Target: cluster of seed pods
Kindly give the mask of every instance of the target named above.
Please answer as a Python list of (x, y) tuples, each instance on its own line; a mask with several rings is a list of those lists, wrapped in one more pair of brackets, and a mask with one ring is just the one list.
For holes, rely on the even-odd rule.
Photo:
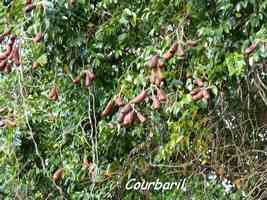
[(156, 90), (155, 93), (150, 94), (148, 89), (144, 89), (140, 94), (131, 100), (127, 103), (125, 103), (122, 96), (118, 95), (112, 98), (107, 104), (105, 108), (101, 114), (102, 117), (107, 117), (105, 116), (111, 115), (116, 107), (119, 109), (117, 115), (117, 122), (122, 126), (128, 126), (132, 125), (136, 118), (141, 123), (145, 123), (147, 120), (143, 113), (140, 112), (135, 109), (135, 105), (144, 102), (146, 98), (152, 98), (152, 106), (154, 110), (159, 110), (161, 106), (161, 103), (167, 101), (168, 98), (166, 93), (162, 88), (163, 83), (165, 79), (163, 74), (163, 70), (167, 62), (176, 54), (180, 57), (185, 57), (185, 51), (180, 43), (175, 42), (165, 54), (164, 54), (162, 58), (157, 54), (152, 56), (149, 61), (148, 65), (151, 70), (150, 83), (155, 86)]
[(0, 40), (1, 44), (4, 40), (7, 40), (7, 42), (5, 46), (5, 50), (4, 51), (0, 53), (0, 70), (1, 72), (5, 72), (7, 74), (11, 72), (13, 63), (18, 66), (21, 64), (19, 49), (17, 41), (17, 37), (15, 35), (11, 35), (11, 29), (10, 29), (6, 31), (0, 36)]

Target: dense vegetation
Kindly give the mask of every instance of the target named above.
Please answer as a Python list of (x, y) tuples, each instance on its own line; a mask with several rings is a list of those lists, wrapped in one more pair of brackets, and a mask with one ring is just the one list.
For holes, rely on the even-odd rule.
[[(251, 199), (266, 195), (267, 181), (267, 145), (266, 141), (267, 127), (267, 0), (122, 0), (104, 0), (100, 1), (80, 0), (58, 1), (4, 0), (0, 7), (0, 109), (0, 196), (7, 199)], [(163, 183), (186, 179), (185, 189), (162, 191), (142, 191), (126, 190), (125, 185), (130, 178), (149, 181), (160, 179)], [(233, 186), (229, 191), (224, 187), (226, 180)], [(216, 175), (216, 179), (210, 179), (212, 174)]]

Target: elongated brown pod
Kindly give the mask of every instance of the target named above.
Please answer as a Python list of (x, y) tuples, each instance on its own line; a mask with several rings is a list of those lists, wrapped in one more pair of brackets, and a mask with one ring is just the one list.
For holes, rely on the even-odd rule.
[(192, 94), (192, 99), (195, 101), (202, 99), (203, 95), (203, 90), (200, 90), (199, 92), (193, 95)]
[(138, 119), (141, 123), (145, 123), (147, 119), (146, 118), (142, 113), (138, 112), (137, 113), (137, 117)]
[(169, 51), (174, 54), (177, 50), (180, 44), (177, 42), (175, 42), (171, 47)]
[(62, 168), (57, 169), (54, 173), (52, 178), (55, 183), (57, 183), (62, 179), (64, 172), (64, 168), (60, 167)]
[(200, 79), (198, 79), (197, 78), (196, 83), (199, 87), (203, 87), (204, 86), (204, 82)]
[(159, 99), (155, 96), (152, 97), (153, 103), (153, 108), (157, 110), (161, 109), (160, 108), (160, 103)]
[(165, 66), (165, 60), (163, 59), (159, 59), (158, 61), (157, 68), (164, 68)]
[(167, 61), (171, 59), (174, 55), (177, 50), (177, 49), (179, 45), (176, 41), (164, 55), (163, 54), (164, 59), (168, 60)]
[(245, 49), (245, 54), (248, 55), (249, 55), (255, 51), (257, 47), (257, 43), (253, 43), (252, 45)]
[(54, 86), (51, 90), (49, 95), (49, 99), (52, 100), (56, 101), (57, 99), (58, 101), (59, 95), (59, 90), (57, 86)]
[(163, 55), (164, 59), (168, 61), (169, 60), (173, 57), (173, 54), (170, 52), (168, 51)]
[(2, 41), (6, 38), (2, 35), (0, 35), (0, 43), (2, 43)]
[(12, 28), (9, 28), (1, 35), (6, 36), (7, 36), (11, 34)]
[(0, 53), (0, 60), (6, 59), (11, 53), (12, 49), (12, 46), (11, 45), (7, 45), (6, 48), (6, 50), (4, 52)]
[(42, 41), (43, 41), (44, 34), (42, 32), (38, 32), (40, 33), (37, 33), (35, 37), (34, 36), (33, 40), (34, 43), (38, 43)]
[(4, 70), (7, 63), (7, 60), (3, 60), (1, 61), (0, 62), (0, 71), (3, 71)]
[(111, 99), (106, 106), (104, 110), (101, 114), (102, 117), (105, 117), (111, 114), (114, 108), (115, 103), (113, 99)]
[(5, 73), (9, 74), (12, 70), (12, 65), (9, 63), (8, 62), (5, 66), (4, 71)]
[(196, 88), (189, 93), (193, 96), (200, 92), (202, 90), (200, 88)]
[(15, 44), (17, 37), (16, 35), (12, 35), (10, 39), (10, 43), (9, 44), (12, 50), (13, 45)]
[(130, 103), (135, 104), (140, 103), (144, 101), (148, 95), (148, 94), (147, 90), (143, 90), (140, 94), (130, 101)]
[(209, 91), (207, 89), (203, 89), (203, 98), (206, 100), (208, 100), (210, 97)]
[(33, 4), (29, 4), (25, 6), (27, 7), (24, 8), (24, 12), (27, 13), (32, 11), (36, 6)]
[(92, 162), (90, 161), (86, 158), (83, 159), (83, 164), (86, 169), (90, 169), (91, 165), (92, 167)]
[(4, 32), (4, 33), (0, 35), (0, 44), (5, 38), (5, 37), (11, 34), (11, 30), (12, 30), (10, 27), (9, 29)]
[(160, 102), (165, 101), (167, 100), (167, 96), (164, 90), (158, 88), (157, 91), (157, 97)]
[(85, 85), (86, 87), (90, 87), (92, 83), (92, 81), (89, 73), (88, 70), (85, 74)]
[(134, 111), (131, 111), (125, 115), (123, 119), (123, 124), (124, 126), (131, 125), (133, 123), (134, 117)]
[(160, 58), (161, 57), (157, 54), (153, 56), (152, 56), (150, 60), (149, 61), (148, 66), (151, 68), (156, 68), (158, 66), (158, 62)]
[(13, 48), (12, 55), (12, 59), (17, 66), (19, 66), (21, 64), (20, 59), (19, 49), (20, 48), (17, 47)]
[(77, 75), (73, 81), (74, 84), (80, 84), (81, 80), (81, 78), (78, 74), (78, 77)]
[(26, 0), (26, 5), (32, 4), (32, 0)]
[(93, 72), (89, 71), (88, 70), (88, 75), (92, 82), (93, 81), (96, 79), (96, 76)]
[(127, 104), (119, 110), (117, 118), (118, 122), (121, 123), (122, 122), (125, 115), (132, 110), (132, 108), (131, 104), (127, 103), (129, 104)]

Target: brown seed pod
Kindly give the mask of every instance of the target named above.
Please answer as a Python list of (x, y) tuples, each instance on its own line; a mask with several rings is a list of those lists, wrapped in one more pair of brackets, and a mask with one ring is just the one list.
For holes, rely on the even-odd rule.
[(168, 61), (169, 60), (173, 57), (173, 54), (170, 52), (168, 51), (163, 55), (164, 59)]
[(252, 53), (256, 50), (257, 46), (257, 43), (253, 43), (251, 46), (246, 49), (245, 50), (245, 54), (248, 55)]
[(34, 43), (38, 43), (42, 41), (43, 41), (44, 35), (42, 32), (38, 32), (40, 33), (37, 33), (35, 37), (34, 36), (33, 40)]
[(210, 95), (207, 89), (203, 89), (203, 99), (208, 100), (210, 97)]
[(10, 27), (9, 29), (5, 31), (1, 36), (0, 34), (0, 44), (5, 38), (5, 37), (11, 34), (11, 30), (12, 30)]
[(126, 113), (119, 112), (117, 116), (117, 120), (120, 124), (122, 122), (124, 117), (126, 114)]
[(101, 114), (101, 117), (105, 117), (111, 114), (114, 108), (115, 102), (113, 99), (111, 99), (106, 106), (104, 110)]
[(159, 99), (155, 96), (152, 97), (153, 103), (153, 108), (157, 110), (161, 109), (160, 108), (160, 103)]
[(54, 86), (51, 90), (51, 91), (48, 98), (51, 100), (57, 101), (59, 97), (59, 90), (57, 86)]
[(202, 90), (200, 88), (196, 88), (189, 93), (193, 96), (200, 92)]
[(7, 46), (6, 44), (6, 50), (5, 52), (7, 55), (7, 57), (10, 53), (11, 55), (12, 49), (13, 44), (8, 44)]
[(10, 43), (9, 44), (12, 50), (13, 45), (15, 44), (17, 37), (16, 35), (12, 35), (10, 39)]
[(132, 109), (132, 107), (130, 103), (127, 104), (123, 107), (122, 108), (120, 111), (122, 113), (127, 113), (131, 111)]
[(176, 52), (179, 45), (176, 41), (164, 55), (163, 54), (164, 59), (168, 61), (169, 60), (174, 56), (175, 52)]
[(2, 35), (0, 35), (0, 43), (2, 43), (2, 41), (6, 38)]
[(91, 80), (94, 81), (96, 79), (96, 75), (92, 72), (88, 71), (90, 72), (88, 72)]
[(202, 98), (203, 96), (203, 90), (200, 91), (194, 95), (192, 95), (192, 99), (195, 101), (196, 101)]
[(165, 66), (165, 60), (163, 59), (159, 59), (158, 61), (157, 68), (164, 68)]
[(173, 54), (176, 52), (179, 46), (178, 42), (176, 42), (170, 47), (169, 51)]
[(3, 60), (1, 61), (0, 62), (0, 71), (3, 71), (4, 70), (7, 63), (7, 60)]
[(92, 167), (92, 162), (90, 161), (86, 158), (83, 159), (83, 164), (86, 169), (90, 169), (91, 165)]
[(86, 87), (90, 87), (92, 83), (92, 82), (89, 72), (87, 71), (85, 75), (85, 85)]
[(148, 95), (148, 94), (147, 90), (143, 90), (140, 94), (130, 101), (130, 103), (135, 104), (140, 103), (144, 101)]
[(141, 123), (145, 123), (147, 119), (146, 118), (142, 113), (138, 112), (137, 113), (137, 117), (138, 119)]
[(54, 173), (52, 178), (55, 183), (57, 183), (62, 179), (64, 172), (64, 168), (60, 167), (62, 168), (57, 169)]
[(203, 87), (204, 86), (204, 82), (200, 79), (198, 79), (197, 78), (196, 83), (199, 87)]
[(73, 81), (74, 84), (80, 84), (81, 80), (81, 78), (78, 74), (78, 77), (77, 75)]
[(12, 65), (9, 63), (8, 62), (5, 66), (4, 71), (5, 73), (9, 74), (12, 70)]
[(6, 50), (2, 53), (0, 53), (0, 60), (6, 59), (10, 54), (12, 50), (12, 46), (11, 45), (7, 45), (6, 48)]
[(89, 77), (91, 80), (92, 81), (94, 81), (96, 78), (96, 76), (93, 72), (89, 71), (87, 72)]
[(12, 28), (9, 28), (1, 35), (6, 36), (7, 36), (11, 34)]
[(26, 5), (32, 4), (32, 0), (26, 0)]
[(116, 106), (120, 107), (125, 105), (125, 101), (124, 103), (123, 97), (119, 96), (117, 96), (115, 100), (115, 102)]
[(27, 13), (32, 11), (36, 6), (33, 4), (29, 4), (25, 6), (27, 7), (24, 8), (24, 12)]
[(161, 57), (157, 54), (153, 56), (152, 56), (150, 60), (149, 61), (148, 66), (151, 68), (156, 68), (158, 66), (158, 62), (160, 58)]
[(167, 96), (165, 92), (164, 91), (164, 90), (158, 88), (157, 91), (157, 97), (160, 102), (165, 101), (167, 100)]
[(121, 108), (118, 114), (117, 119), (120, 124), (122, 122), (125, 115), (132, 110), (132, 108), (131, 104), (127, 103), (129, 104), (127, 104), (123, 107)]
[(156, 76), (155, 85), (159, 87), (161, 83), (160, 79), (157, 77)]
[(17, 47), (15, 47), (12, 52), (12, 59), (17, 66), (21, 64), (20, 59), (19, 48)]
[(124, 126), (131, 125), (133, 123), (134, 117), (134, 111), (131, 111), (125, 115), (123, 119), (123, 124)]

